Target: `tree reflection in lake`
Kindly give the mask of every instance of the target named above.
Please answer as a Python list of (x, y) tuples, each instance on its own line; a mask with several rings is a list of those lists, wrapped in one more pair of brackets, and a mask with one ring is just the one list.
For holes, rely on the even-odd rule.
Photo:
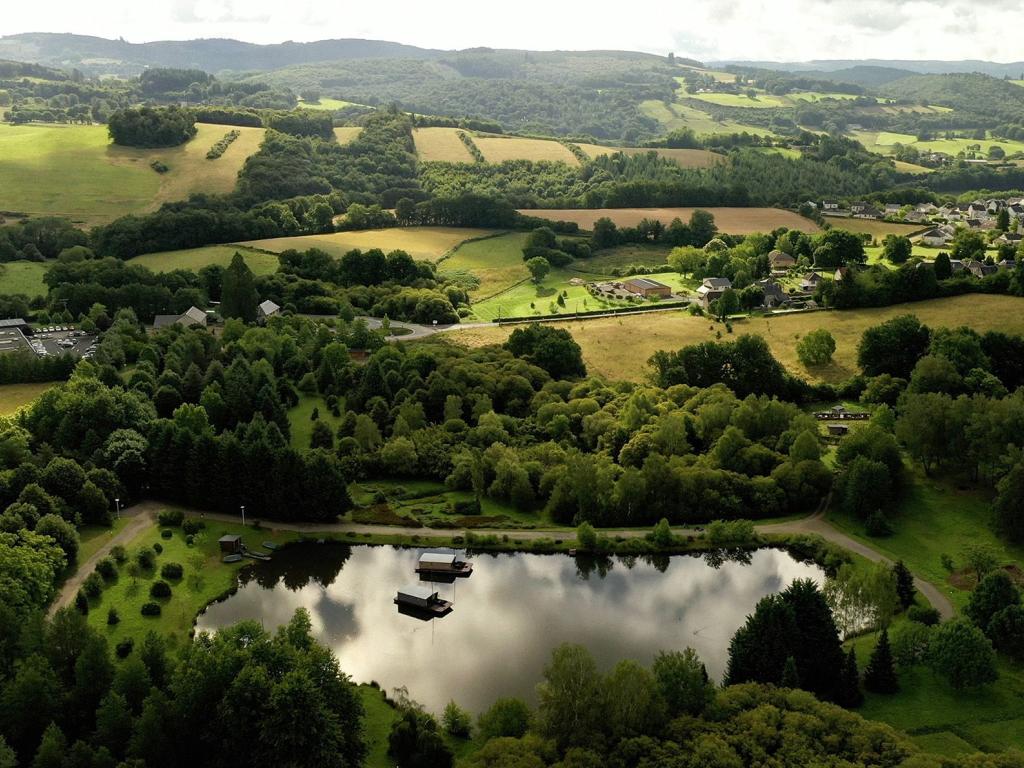
[(710, 674), (719, 679), (724, 669), (729, 639), (762, 596), (783, 589), (797, 577), (824, 581), (819, 567), (798, 562), (783, 551), (767, 549), (744, 553), (746, 564), (717, 555), (713, 564), (692, 556), (617, 558), (527, 554), (477, 554), (472, 577), (432, 585), (441, 598), (455, 602), (452, 614), (426, 623), (399, 614), (393, 600), (398, 587), (419, 582), (414, 571), (420, 550), (383, 547), (308, 544), (279, 551), (269, 563), (259, 563), (235, 595), (209, 608), (197, 621), (200, 630), (210, 630), (243, 619), (261, 619), (267, 628), (285, 623), (299, 606), (309, 609), (316, 637), (333, 648), (343, 669), (357, 681), (378, 680), (386, 690), (406, 685), (414, 698), (438, 713), (451, 698), (474, 711), (481, 711), (500, 696), (518, 695), (530, 700), (552, 648), (565, 641), (585, 644), (605, 669), (626, 657), (648, 665), (658, 651), (694, 646), (706, 663)]

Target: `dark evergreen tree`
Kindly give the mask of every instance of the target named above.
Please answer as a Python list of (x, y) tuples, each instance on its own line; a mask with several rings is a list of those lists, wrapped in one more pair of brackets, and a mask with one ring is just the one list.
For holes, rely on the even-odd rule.
[(255, 278), (252, 271), (245, 262), (241, 254), (236, 252), (230, 264), (224, 273), (223, 279), (220, 312), (226, 318), (237, 318), (247, 322), (255, 321), (257, 314), (257, 306), (259, 299), (255, 285)]
[(837, 703), (847, 708), (858, 708), (863, 702), (863, 694), (861, 688), (860, 679), (855, 650), (851, 647), (847, 654), (841, 679), (840, 690)]
[(798, 688), (800, 685), (799, 677), (795, 660), (792, 656), (788, 656), (784, 665), (780, 685), (785, 688)]
[(895, 670), (887, 629), (883, 629), (878, 641), (872, 653), (864, 674), (864, 687), (871, 692), (885, 694), (896, 693), (899, 689), (898, 679)]
[(913, 575), (901, 559), (895, 563), (893, 567), (893, 571), (896, 578), (896, 586), (897, 592), (901, 605), (905, 609), (913, 605), (916, 593)]

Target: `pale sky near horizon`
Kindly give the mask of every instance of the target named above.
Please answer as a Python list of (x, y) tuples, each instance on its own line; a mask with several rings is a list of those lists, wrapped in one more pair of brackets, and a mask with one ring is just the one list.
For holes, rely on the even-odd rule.
[(1024, 6), (1008, 7), (967, 0), (819, 0), (631, 0), (627, 3), (532, 0), (495, 4), (464, 0), (391, 0), (387, 2), (332, 2), (325, 0), (63, 0), (8, 3), (0, 15), (0, 35), (28, 32), (68, 32), (137, 41), (223, 37), (262, 44), (350, 37), (387, 40), (432, 48), (453, 49), (479, 46), (535, 49), (612, 49), (667, 53), (707, 60), (733, 59), (792, 61), (819, 59), (980, 59), (1004, 62), (1024, 60), (1024, 37), (1012, 31), (1024, 29)]

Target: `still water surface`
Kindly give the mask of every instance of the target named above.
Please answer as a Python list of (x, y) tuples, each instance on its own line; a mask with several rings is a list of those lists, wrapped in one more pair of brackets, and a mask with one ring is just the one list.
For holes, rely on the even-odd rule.
[(197, 621), (198, 629), (212, 631), (243, 619), (259, 619), (269, 630), (288, 621), (297, 607), (308, 608), (316, 637), (335, 651), (342, 669), (358, 682), (378, 681), (387, 691), (404, 684), (413, 698), (438, 713), (452, 697), (475, 713), (484, 710), (499, 696), (520, 696), (530, 701), (552, 649), (563, 641), (585, 644), (603, 670), (626, 657), (648, 665), (659, 650), (697, 649), (713, 678), (720, 679), (724, 670), (730, 638), (762, 596), (781, 590), (798, 577), (823, 581), (823, 571), (814, 565), (800, 563), (781, 550), (764, 549), (748, 554), (748, 561), (712, 563), (694, 556), (663, 557), (653, 562), (631, 558), (585, 559), (559, 555), (517, 554), (474, 555), (474, 574), (450, 584), (434, 584), (441, 598), (454, 601), (454, 610), (443, 618), (426, 621), (400, 614), (392, 601), (398, 587), (418, 582), (414, 569), (421, 549), (308, 543), (276, 552), (272, 561), (243, 572), (238, 593), (210, 607)]

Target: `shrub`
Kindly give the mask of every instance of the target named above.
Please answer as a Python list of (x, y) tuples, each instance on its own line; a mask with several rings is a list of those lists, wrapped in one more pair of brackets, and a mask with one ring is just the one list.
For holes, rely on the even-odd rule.
[(112, 626), (117, 624), (120, 620), (119, 614), (116, 608), (111, 607), (108, 611), (107, 624)]
[(155, 617), (161, 615), (161, 607), (158, 603), (152, 602), (146, 602), (141, 607), (140, 611), (143, 616)]
[(906, 612), (907, 618), (911, 621), (929, 626), (933, 626), (939, 624), (940, 616), (938, 610), (933, 608), (914, 605), (909, 607)]
[(94, 599), (99, 597), (102, 592), (104, 584), (103, 578), (96, 571), (87, 576), (83, 584), (83, 589), (88, 598)]
[(150, 586), (150, 596), (154, 598), (169, 598), (171, 595), (171, 586), (165, 581), (161, 580), (157, 580)]
[(95, 569), (106, 581), (111, 581), (116, 578), (118, 573), (116, 564), (112, 557), (105, 557), (98, 562)]
[(479, 501), (474, 498), (466, 500), (456, 500), (452, 502), (451, 508), (453, 514), (465, 516), (479, 515), (481, 512)]
[(170, 562), (164, 564), (161, 569), (161, 577), (165, 579), (174, 580), (181, 579), (183, 575), (183, 566), (178, 563)]
[(472, 726), (471, 715), (459, 706), (453, 699), (445, 707), (442, 718), (442, 724), (445, 730), (449, 735), (461, 738), (468, 738), (470, 734)]
[(184, 533), (188, 535), (194, 535), (206, 527), (203, 521), (191, 518), (184, 521), (181, 526)]
[(150, 167), (156, 172), (160, 174), (163, 174), (169, 171), (171, 169), (166, 164), (159, 160), (154, 160), (150, 163)]
[(84, 591), (80, 589), (76, 594), (75, 601), (75, 607), (80, 613), (84, 615), (88, 614), (89, 608), (88, 599)]
[(126, 638), (115, 645), (115, 652), (118, 658), (123, 659), (127, 657), (132, 652), (134, 645), (134, 640), (131, 638)]
[(115, 545), (111, 550), (111, 555), (118, 564), (123, 564), (127, 559), (127, 554), (125, 548), (121, 545)]
[(172, 539), (173, 532), (169, 529), (163, 529), (161, 532), (161, 537), (166, 540)]
[(156, 553), (152, 549), (143, 547), (138, 550), (136, 554), (136, 560), (139, 566), (144, 569), (152, 569), (155, 564)]
[(865, 533), (871, 537), (884, 537), (892, 534), (892, 529), (885, 515), (882, 511), (878, 510), (869, 515), (865, 522)]
[(217, 159), (222, 156), (230, 144), (236, 140), (240, 135), (240, 131), (236, 130), (231, 130), (215, 143), (207, 153), (205, 157), (209, 160)]
[(160, 526), (169, 527), (179, 527), (183, 524), (185, 517), (183, 511), (178, 509), (167, 509), (160, 512), (158, 516), (158, 522)]
[(163, 545), (158, 542), (157, 542), (153, 544), (153, 551), (157, 554), (161, 554), (163, 551)]
[(194, 543), (194, 536), (190, 534), (186, 536), (186, 545), (191, 547)]

